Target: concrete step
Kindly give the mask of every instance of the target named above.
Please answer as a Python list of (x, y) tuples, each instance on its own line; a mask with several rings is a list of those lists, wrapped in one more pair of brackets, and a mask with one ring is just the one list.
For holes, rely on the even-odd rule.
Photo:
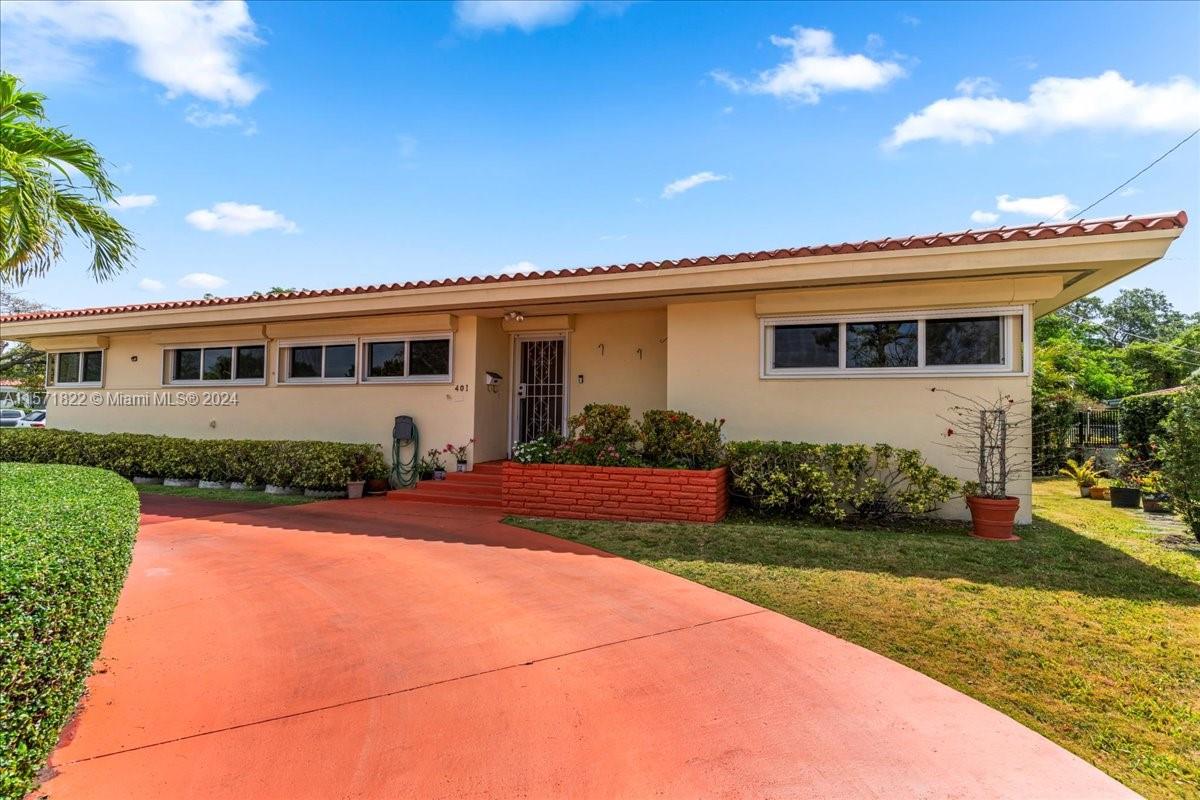
[(470, 479), (452, 478), (448, 477), (442, 481), (429, 480), (419, 482), (414, 491), (429, 492), (437, 492), (466, 493), (475, 492), (485, 494), (500, 494), (502, 485), (499, 479), (482, 478)]

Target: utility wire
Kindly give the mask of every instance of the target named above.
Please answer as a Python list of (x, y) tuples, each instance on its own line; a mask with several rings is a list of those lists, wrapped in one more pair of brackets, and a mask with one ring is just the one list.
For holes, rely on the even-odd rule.
[[(1200, 127), (1189, 134), (1157, 158), (1152, 161), (1131, 177), (1091, 204), (1071, 217), (1070, 219), (1080, 219), (1085, 213), (1127, 186), (1198, 134), (1200, 134)], [(1038, 223), (1039, 227), (1049, 221), (1059, 217), (1070, 209), (1069, 204), (1048, 219), (1045, 219)]]
[(1070, 317), (1081, 323), (1092, 325), (1109, 333), (1121, 334), (1182, 351), (1193, 355), (1200, 356), (1200, 351), (1195, 350), (1168, 342), (1143, 336), (1133, 332), (1118, 328), (1111, 328), (1082, 316), (1069, 311), (1064, 308), (1057, 312)]

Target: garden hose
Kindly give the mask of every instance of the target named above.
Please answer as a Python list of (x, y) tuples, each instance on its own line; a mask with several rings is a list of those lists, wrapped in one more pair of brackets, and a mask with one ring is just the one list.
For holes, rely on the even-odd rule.
[[(419, 458), (419, 433), (414, 423), (410, 439), (393, 438), (392, 467), (390, 483), (393, 488), (410, 488), (416, 484), (419, 474), (418, 468)], [(411, 455), (406, 458), (403, 453), (408, 446), (412, 447)]]

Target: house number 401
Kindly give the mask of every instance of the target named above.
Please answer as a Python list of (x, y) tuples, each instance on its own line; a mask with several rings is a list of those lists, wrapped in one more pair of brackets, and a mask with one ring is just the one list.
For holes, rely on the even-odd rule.
[(454, 391), (459, 392), (465, 392), (469, 391), (469, 384), (459, 384), (454, 386)]

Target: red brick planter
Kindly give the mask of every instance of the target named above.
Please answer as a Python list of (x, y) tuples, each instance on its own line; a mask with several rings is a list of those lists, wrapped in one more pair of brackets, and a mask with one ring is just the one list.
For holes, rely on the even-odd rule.
[(709, 470), (686, 470), (546, 464), (525, 464), (505, 462), (502, 475), (502, 506), (506, 513), (519, 516), (647, 521), (716, 522), (723, 518), (728, 510), (727, 471), (725, 467)]

